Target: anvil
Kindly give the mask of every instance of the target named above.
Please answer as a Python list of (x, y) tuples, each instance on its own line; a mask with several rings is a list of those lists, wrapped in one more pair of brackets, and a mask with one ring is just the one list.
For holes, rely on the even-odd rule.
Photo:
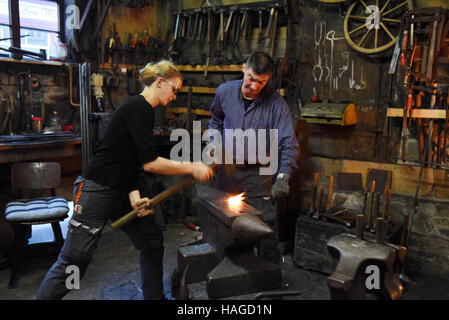
[(279, 266), (257, 256), (255, 248), (264, 237), (274, 233), (272, 229), (262, 221), (262, 213), (242, 201), (236, 205), (230, 205), (228, 200), (232, 195), (219, 190), (198, 184), (196, 188), (197, 198), (198, 220), (202, 228), (203, 236), (202, 241), (189, 245), (178, 247), (178, 265), (176, 279), (182, 279), (179, 275), (183, 275), (188, 265), (187, 272), (183, 278), (185, 283), (179, 287), (186, 287), (186, 283), (206, 281), (208, 298), (215, 299), (258, 292), (265, 290), (279, 289), (281, 285), (281, 274)]

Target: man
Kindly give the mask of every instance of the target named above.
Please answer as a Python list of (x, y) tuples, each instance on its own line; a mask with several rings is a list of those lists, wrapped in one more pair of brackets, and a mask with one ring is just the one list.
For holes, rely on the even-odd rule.
[[(228, 81), (219, 86), (211, 106), (211, 117), (209, 129), (216, 129), (221, 132), (226, 156), (233, 155), (235, 170), (220, 169), (216, 175), (216, 185), (218, 189), (234, 194), (245, 192), (246, 196), (257, 196), (254, 198), (246, 199), (245, 202), (262, 212), (265, 222), (276, 231), (276, 210), (269, 197), (257, 197), (258, 196), (269, 195), (276, 200), (289, 194), (289, 180), (293, 170), (297, 167), (296, 162), (298, 155), (299, 146), (294, 130), (288, 105), (281, 95), (268, 85), (268, 81), (273, 73), (274, 63), (271, 57), (263, 52), (254, 52), (247, 60), (243, 67), (243, 80)], [(238, 161), (242, 154), (234, 151), (239, 150), (238, 142), (229, 147), (229, 137), (226, 133), (230, 130), (253, 130), (258, 133), (262, 130), (266, 130), (266, 134), (258, 137), (256, 141), (257, 155), (256, 161), (251, 161), (255, 153), (253, 140), (246, 144), (243, 152), (243, 165)], [(277, 235), (263, 240), (263, 254), (264, 258), (276, 264), (280, 264), (280, 253), (278, 247)], [(260, 168), (266, 165), (262, 160), (265, 151), (269, 155), (272, 163), (279, 163), (269, 175), (265, 170), (262, 175)], [(277, 135), (277, 141), (272, 139), (272, 135), (268, 133), (269, 129)], [(273, 145), (278, 142), (278, 148), (273, 151)], [(274, 185), (272, 175), (276, 175)], [(265, 147), (269, 150), (261, 150)], [(252, 148), (253, 152), (247, 152)]]

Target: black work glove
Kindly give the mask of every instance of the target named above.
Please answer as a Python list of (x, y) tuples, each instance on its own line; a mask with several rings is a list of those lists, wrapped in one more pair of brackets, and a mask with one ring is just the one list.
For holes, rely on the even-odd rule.
[(272, 198), (277, 199), (287, 196), (289, 193), (289, 183), (290, 175), (283, 173), (279, 174), (278, 174), (275, 182), (272, 186), (271, 191)]

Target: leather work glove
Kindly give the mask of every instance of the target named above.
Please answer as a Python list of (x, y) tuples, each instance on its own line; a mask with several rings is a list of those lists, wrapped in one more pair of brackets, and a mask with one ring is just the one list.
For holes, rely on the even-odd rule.
[(272, 198), (277, 199), (287, 196), (289, 193), (289, 183), (290, 175), (283, 173), (281, 173), (277, 175), (275, 183), (272, 186), (271, 190)]

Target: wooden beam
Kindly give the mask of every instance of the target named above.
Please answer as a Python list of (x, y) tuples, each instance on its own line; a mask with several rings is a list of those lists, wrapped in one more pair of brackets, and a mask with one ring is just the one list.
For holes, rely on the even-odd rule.
[[(208, 67), (208, 71), (211, 72), (241, 72), (243, 67), (243, 65), (209, 65)], [(177, 67), (180, 71), (189, 72), (203, 72), (205, 69), (205, 65), (194, 65), (196, 66), (188, 65), (178, 65)]]
[[(167, 108), (167, 112), (170, 113), (187, 113), (187, 108), (185, 107), (180, 107), (178, 108)], [(192, 109), (192, 113), (195, 114), (205, 116), (211, 116), (211, 114), (209, 110), (199, 109)]]
[[(445, 119), (446, 117), (446, 110), (442, 109), (416, 109), (416, 108), (411, 110), (411, 117), (414, 118), (426, 118), (441, 119)], [(388, 108), (387, 111), (387, 117), (403, 117), (403, 108)], [(409, 114), (406, 115), (409, 116)]]
[[(192, 93), (198, 93), (211, 94), (215, 94), (217, 88), (201, 87), (192, 87)], [(182, 87), (180, 90), (180, 92), (187, 93), (189, 89), (189, 87)]]

